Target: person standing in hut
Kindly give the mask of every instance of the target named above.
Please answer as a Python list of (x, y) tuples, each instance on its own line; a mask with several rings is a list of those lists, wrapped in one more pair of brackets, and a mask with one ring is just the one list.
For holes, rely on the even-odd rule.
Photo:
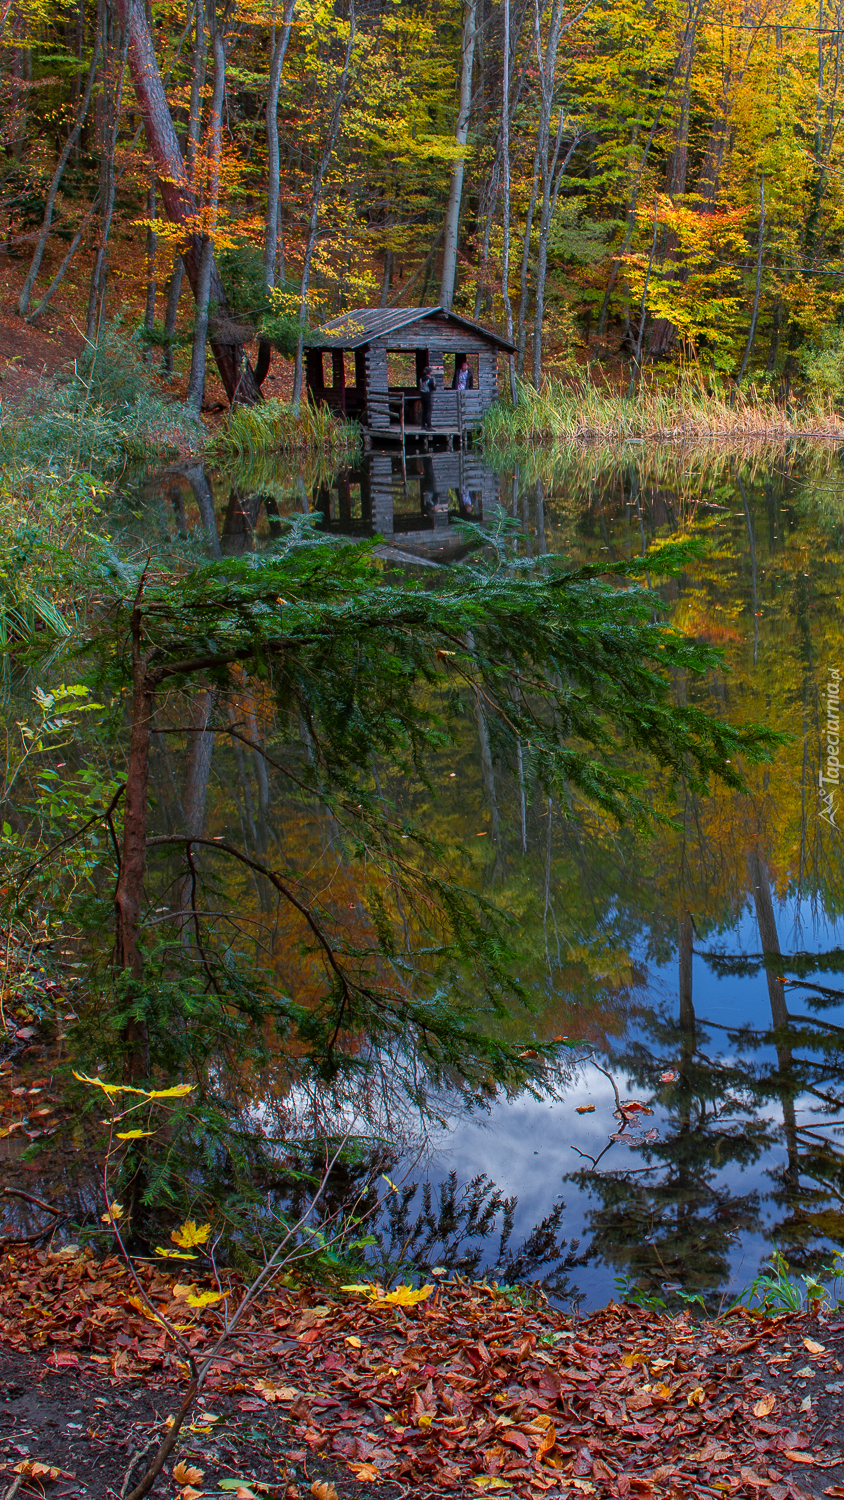
[(466, 354), (456, 356), (455, 369), (452, 385), (452, 389), (460, 391), (470, 390), (474, 388), (473, 374), (469, 366)]
[(428, 363), (424, 369), (420, 380), (419, 389), (422, 411), (422, 425), (425, 430), (432, 431), (432, 395), (436, 388), (436, 381), (431, 367)]

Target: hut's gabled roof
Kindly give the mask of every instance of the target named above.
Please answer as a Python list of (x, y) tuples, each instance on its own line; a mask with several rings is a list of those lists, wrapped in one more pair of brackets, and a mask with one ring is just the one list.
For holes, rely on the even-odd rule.
[(494, 331), (459, 316), (438, 306), (373, 309), (365, 308), (352, 310), (309, 332), (305, 338), (306, 346), (313, 349), (335, 349), (352, 350), (361, 348), (376, 339), (395, 334), (407, 326), (435, 316), (442, 316), (455, 325), (455, 330), (462, 328), (477, 335), (507, 353), (514, 353), (514, 346)]

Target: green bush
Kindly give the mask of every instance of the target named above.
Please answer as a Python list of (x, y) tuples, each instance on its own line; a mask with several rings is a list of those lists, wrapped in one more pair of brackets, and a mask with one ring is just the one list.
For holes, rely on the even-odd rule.
[(130, 463), (147, 461), (152, 452), (161, 455), (200, 448), (204, 435), (199, 419), (182, 404), (164, 398), (149, 366), (145, 363), (139, 341), (126, 335), (118, 320), (104, 327), (96, 343), (88, 346), (84, 355), (53, 378), (45, 381), (14, 409), (4, 409), (0, 432), (0, 461), (60, 475), (85, 469), (96, 475), (112, 474)]

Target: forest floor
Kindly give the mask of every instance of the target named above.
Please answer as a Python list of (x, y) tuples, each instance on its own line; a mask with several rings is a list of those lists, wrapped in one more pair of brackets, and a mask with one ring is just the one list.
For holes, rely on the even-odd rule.
[[(844, 1321), (793, 1315), (695, 1323), (687, 1313), (674, 1318), (614, 1304), (576, 1323), (532, 1293), (443, 1279), (416, 1305), (369, 1300), (362, 1291), (284, 1290), (268, 1293), (224, 1352), (152, 1493), (173, 1500), (235, 1494), (242, 1500), (335, 1500), (503, 1494), (617, 1500), (683, 1500), (730, 1496), (792, 1500), (844, 1494), (842, 1420)], [(119, 1500), (132, 1456), (146, 1451), (182, 1398), (184, 1376), (160, 1317), (177, 1320), (195, 1356), (213, 1339), (221, 1323), (216, 1307), (190, 1308), (197, 1273), (141, 1262), (137, 1267), (148, 1301), (138, 1295), (121, 1260), (69, 1245), (54, 1252), (10, 1245), (0, 1267), (0, 1477), (4, 1493), (60, 1500)], [(241, 1292), (237, 1277), (223, 1273), (223, 1288), (235, 1302)]]

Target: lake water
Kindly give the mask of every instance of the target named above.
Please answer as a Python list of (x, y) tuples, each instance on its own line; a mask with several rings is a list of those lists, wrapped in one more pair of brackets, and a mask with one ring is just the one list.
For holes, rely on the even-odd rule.
[[(651, 801), (668, 820), (650, 837), (528, 794), (525, 801), (478, 738), (467, 734), (444, 766), (435, 799), (414, 792), (412, 812), (435, 821), (439, 836), (473, 843), (477, 880), (514, 918), (536, 1012), (528, 1023), (537, 1037), (567, 1036), (572, 1042), (569, 1074), (556, 1099), (498, 1098), (470, 1111), (443, 1100), (448, 1124), (432, 1128), (427, 1154), (408, 1180), (430, 1182), (383, 1227), (385, 1250), (428, 1267), (492, 1268), (501, 1278), (543, 1276), (554, 1294), (592, 1307), (612, 1297), (618, 1276), (655, 1295), (704, 1291), (711, 1307), (749, 1281), (776, 1246), (800, 1275), (821, 1270), (844, 1239), (844, 809), (826, 733), (844, 663), (844, 456), (834, 448), (662, 450), (631, 444), (621, 448), (502, 459), (496, 467), (471, 454), (376, 455), (339, 475), (275, 471), (230, 475), (173, 471), (146, 484), (141, 502), (147, 525), (165, 534), (202, 532), (217, 554), (261, 548), (291, 511), (318, 510), (326, 527), (354, 537), (380, 533), (387, 560), (416, 568), (447, 565), (466, 551), (460, 517), (488, 521), (499, 504), (520, 521), (522, 549), (560, 552), (574, 564), (643, 554), (668, 537), (692, 534), (704, 543), (701, 557), (680, 578), (654, 585), (669, 618), (689, 633), (723, 648), (726, 668), (675, 686), (700, 706), (737, 721), (762, 720), (791, 736), (770, 766), (752, 772), (748, 797), (720, 787), (706, 800), (680, 786), (675, 801), (654, 769), (643, 766)], [(283, 794), (251, 756), (217, 739), (204, 816), (207, 833), (233, 835), (303, 862), (326, 853), (286, 810)], [(307, 985), (307, 964), (259, 890), (245, 882), (227, 897), (270, 924), (268, 952), (280, 983)], [(164, 747), (157, 762), (158, 817), (177, 822), (179, 769)]]

